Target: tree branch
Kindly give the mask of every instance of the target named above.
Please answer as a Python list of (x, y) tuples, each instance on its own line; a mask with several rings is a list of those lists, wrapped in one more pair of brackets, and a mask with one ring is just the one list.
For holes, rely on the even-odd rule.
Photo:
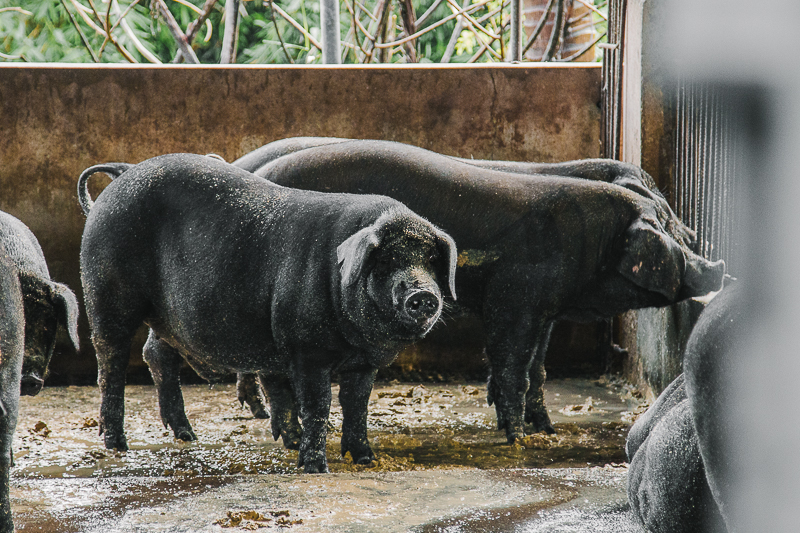
[(90, 54), (92, 58), (95, 63), (99, 63), (99, 59), (90, 45), (86, 36), (80, 27), (73, 15), (67, 7), (65, 0), (60, 0), (63, 7), (67, 13), (69, 17), (71, 22), (76, 29), (80, 37), (83, 44)]
[(321, 44), (301, 25), (290, 16), (290, 15), (280, 8), (280, 6), (273, 4), (275, 11), (290, 24), (308, 39), (311, 44), (319, 50), (323, 49), (322, 48)]
[[(134, 46), (139, 52), (143, 56), (151, 62), (157, 64), (161, 64), (161, 61), (149, 50), (144, 46), (136, 36), (128, 24), (125, 18), (132, 8), (137, 4), (139, 0), (135, 0), (119, 18), (117, 23), (112, 29), (118, 24), (120, 25), (127, 36), (133, 42)], [(115, 14), (119, 16), (121, 11), (117, 0), (111, 0), (114, 11)]]
[[(137, 63), (136, 59), (115, 39), (111, 33), (106, 31), (108, 28), (101, 31), (102, 36), (103, 35), (112, 42), (119, 52), (131, 63)], [(102, 18), (96, 9), (92, 0), (88, 0), (92, 11), (97, 19), (102, 24), (104, 24)]]
[[(443, 63), (449, 63), (455, 50), (456, 45), (464, 25), (463, 22), (463, 17), (459, 16), (457, 19), (456, 25), (440, 62)], [(465, 9), (468, 7), (471, 0), (463, 0), (462, 8)]]
[(564, 0), (557, 0), (556, 11), (553, 28), (548, 44), (543, 54), (542, 62), (547, 62), (552, 60), (556, 53), (559, 47), (559, 43), (561, 35), (561, 28), (564, 15)]
[[(401, 45), (410, 40), (418, 38), (419, 36), (432, 30), (463, 14), (471, 13), (483, 7), (490, 0), (481, 0), (479, 3), (473, 4), (466, 10), (461, 10), (458, 6), (454, 13), (423, 29), (414, 34), (395, 41), (379, 43), (375, 44), (375, 47), (381, 49), (390, 48)], [(492, 37), (496, 39), (497, 35)]]
[(225, 24), (220, 61), (221, 64), (228, 64), (235, 63), (236, 57), (236, 44), (238, 31), (239, 13), (239, 0), (226, 0), (225, 7)]
[[(196, 35), (202, 25), (206, 23), (211, 11), (216, 4), (218, 0), (206, 0), (199, 17), (188, 26), (185, 34), (188, 45), (191, 46)], [(172, 61), (172, 63), (180, 63), (183, 59), (182, 51), (179, 49)], [(210, 21), (208, 24), (208, 32), (206, 41), (210, 35), (211, 29)]]
[(546, 23), (554, 4), (554, 0), (549, 0), (544, 13), (537, 24), (531, 36), (527, 42), (522, 52), (523, 56), (530, 48), (536, 40), (541, 33)]
[(194, 51), (189, 44), (185, 36), (174, 17), (163, 0), (154, 0), (154, 3), (164, 19), (167, 26), (183, 55), (190, 63), (196, 64), (200, 63)]
[[(400, 4), (401, 18), (406, 35), (410, 36), (414, 34), (416, 30), (416, 18), (412, 2), (411, 0), (400, 0)], [(417, 59), (416, 48), (414, 39), (410, 39), (404, 43), (405, 51), (409, 62), (416, 63)]]
[(274, 27), (282, 48), (286, 57), (290, 63), (294, 64), (294, 61), (287, 49), (282, 37), (275, 17), (275, 13), (273, 5), (273, 0), (268, 0), (270, 7), (271, 13), (271, 17)]

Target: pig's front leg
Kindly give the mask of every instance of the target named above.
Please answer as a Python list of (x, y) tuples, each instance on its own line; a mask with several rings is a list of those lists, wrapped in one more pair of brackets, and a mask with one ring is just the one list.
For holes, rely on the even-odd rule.
[(264, 395), (260, 384), (256, 374), (248, 373), (237, 373), (237, 398), (242, 405), (246, 402), (255, 419), (268, 419), (270, 416), (266, 409)]
[(326, 457), (326, 445), (327, 429), (331, 400), (331, 365), (323, 365), (313, 359), (300, 362), (292, 369), (295, 381), (295, 387), (300, 405), (300, 410), (303, 427), (303, 435), (300, 445), (298, 465), (304, 467), (304, 473), (324, 473), (329, 472)]
[(367, 433), (367, 411), (369, 399), (377, 372), (376, 368), (366, 368), (360, 371), (342, 372), (340, 379), (340, 385), (339, 400), (342, 407), (343, 417), (341, 452), (343, 458), (349, 451), (354, 464), (368, 464), (376, 458), (369, 444)]
[[(512, 265), (506, 269), (498, 269), (488, 284), (484, 304), (484, 321), (486, 332), (486, 354), (491, 368), (487, 400), (496, 407), (498, 428), (505, 431), (508, 442), (513, 443), (524, 436), (524, 424), (526, 413), (526, 396), (531, 385), (529, 375), (537, 347), (548, 332), (549, 321), (544, 318), (544, 313), (535, 305), (542, 300), (528, 285), (527, 280), (548, 279), (545, 273), (552, 268), (547, 264), (535, 269), (526, 270)], [(534, 406), (537, 416), (543, 414), (542, 424), (549, 424), (542, 396), (540, 404)], [(535, 384), (540, 393), (545, 378), (542, 374)]]

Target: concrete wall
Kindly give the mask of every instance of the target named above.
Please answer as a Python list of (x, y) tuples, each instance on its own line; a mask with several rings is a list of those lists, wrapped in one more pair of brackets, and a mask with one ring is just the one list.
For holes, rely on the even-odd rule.
[[(80, 295), (78, 252), (84, 221), (75, 193), (77, 176), (86, 167), (106, 161), (136, 162), (167, 152), (218, 153), (230, 161), (267, 142), (286, 137), (303, 135), (385, 139), (410, 143), (447, 154), (479, 158), (555, 161), (599, 156), (600, 67), (593, 65), (572, 66), (394, 67), (158, 67), (0, 64), (0, 208), (22, 219), (40, 239), (54, 278), (71, 286)], [(464, 321), (433, 335), (430, 340), (406, 352), (397, 364), (406, 369), (423, 368), (435, 372), (457, 369), (468, 373), (482, 369), (480, 329)], [(82, 353), (76, 356), (66, 351), (55, 355), (50, 383), (81, 383), (94, 380), (95, 364), (85, 317), (81, 318)], [(552, 341), (557, 351), (569, 352), (557, 357), (571, 366), (584, 364), (594, 351), (591, 328), (561, 327)], [(95, 196), (105, 184), (100, 176), (93, 178)], [(134, 355), (134, 369), (142, 369), (139, 355)]]

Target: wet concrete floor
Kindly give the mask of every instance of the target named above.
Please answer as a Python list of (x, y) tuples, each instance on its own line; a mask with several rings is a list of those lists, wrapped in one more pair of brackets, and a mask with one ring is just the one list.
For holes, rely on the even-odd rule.
[(12, 472), (12, 506), (18, 531), (69, 532), (212, 532), (245, 530), (435, 532), (512, 531), (537, 532), (640, 532), (626, 508), (624, 442), (634, 412), (642, 409), (627, 389), (604, 380), (567, 379), (549, 381), (545, 394), (557, 435), (533, 434), (512, 447), (495, 427), (494, 408), (487, 405), (484, 384), (378, 383), (371, 397), (368, 433), (379, 460), (365, 467), (339, 455), (341, 410), (334, 400), (327, 451), (331, 475), (305, 475), (296, 466), (297, 452), (285, 449), (271, 437), (269, 421), (256, 419), (236, 401), (235, 385), (184, 387), (187, 413), (199, 440), (190, 444), (178, 441), (161, 424), (154, 387), (129, 385), (126, 389), (126, 428), (130, 450), (124, 453), (105, 450), (98, 432), (99, 392), (96, 387), (46, 387), (38, 397), (23, 397), (14, 447), (16, 465)]

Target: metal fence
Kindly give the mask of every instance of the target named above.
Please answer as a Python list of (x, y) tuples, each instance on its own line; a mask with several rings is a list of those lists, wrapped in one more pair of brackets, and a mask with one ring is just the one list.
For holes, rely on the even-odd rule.
[[(663, 105), (673, 131), (670, 146), (672, 160), (669, 170), (672, 206), (684, 222), (697, 232), (700, 254), (712, 260), (725, 259), (729, 272), (735, 273), (737, 269), (735, 253), (739, 231), (735, 214), (737, 209), (736, 186), (737, 154), (743, 153), (731, 121), (734, 111), (733, 101), (723, 88), (681, 81), (666, 90)], [(599, 45), (605, 49), (602, 76), (602, 143), (604, 157), (620, 160), (622, 131), (623, 56), (626, 45), (624, 40), (627, 0), (610, 0), (608, 8), (608, 43)]]
[(674, 168), (672, 183), (676, 211), (685, 223), (697, 231), (700, 250), (703, 256), (713, 260), (725, 259), (729, 272), (735, 274), (738, 268), (736, 262), (737, 235), (741, 235), (737, 223), (737, 168), (741, 166), (741, 141), (731, 121), (735, 111), (733, 102), (723, 88), (702, 84), (685, 82), (678, 85), (674, 91), (675, 134), (674, 141)]
[(601, 102), (603, 118), (601, 137), (604, 157), (618, 160), (620, 156), (621, 126), (622, 72), (623, 63), (622, 61), (624, 28), (624, 22), (627, 0), (610, 0), (608, 6), (607, 43), (597, 45), (604, 49), (602, 73), (602, 98)]

